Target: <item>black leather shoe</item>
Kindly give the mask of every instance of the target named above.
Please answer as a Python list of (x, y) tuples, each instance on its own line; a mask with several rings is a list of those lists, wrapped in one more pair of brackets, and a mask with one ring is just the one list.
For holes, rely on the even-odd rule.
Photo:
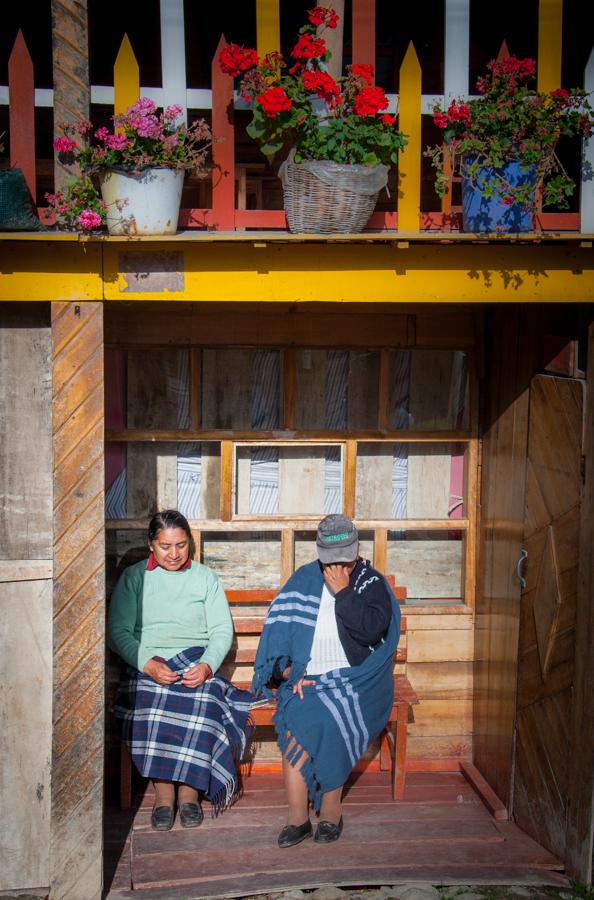
[(172, 806), (162, 805), (153, 809), (151, 817), (151, 825), (154, 830), (161, 831), (167, 831), (172, 828), (174, 821), (174, 810)]
[(324, 820), (319, 822), (314, 837), (314, 841), (320, 843), (329, 843), (338, 840), (343, 830), (343, 820), (341, 816), (339, 823), (335, 824)]
[(199, 826), (204, 821), (204, 815), (199, 803), (181, 803), (179, 807), (179, 821), (182, 827), (191, 828)]
[(281, 831), (278, 837), (278, 845), (282, 848), (287, 848), (295, 845), (306, 839), (311, 837), (313, 832), (312, 826), (309, 819), (300, 826), (290, 825), (285, 826)]

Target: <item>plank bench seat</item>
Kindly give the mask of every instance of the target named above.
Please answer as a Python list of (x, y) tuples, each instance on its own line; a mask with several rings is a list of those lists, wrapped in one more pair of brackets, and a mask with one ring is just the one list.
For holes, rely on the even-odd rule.
[[(420, 702), (405, 674), (399, 672), (394, 675), (394, 702), (387, 725), (381, 737), (380, 750), (380, 771), (391, 771), (392, 800), (401, 800), (404, 793), (408, 722), (412, 720), (413, 706)], [(225, 660), (224, 667), (231, 665), (253, 665), (257, 647), (238, 648), (237, 636), (260, 637), (267, 609), (242, 616), (242, 607), (257, 607), (263, 604), (269, 604), (279, 591), (271, 589), (246, 589), (242, 590), (227, 590), (226, 594), (232, 611), (235, 633), (233, 644)], [(123, 810), (131, 807), (131, 760), (127, 745), (122, 741), (120, 761), (120, 805)], [(255, 726), (271, 726), (276, 707), (272, 700), (254, 707), (250, 713)], [(406, 600), (406, 588), (395, 587), (393, 577), (388, 576), (390, 583), (400, 604)], [(393, 660), (401, 664), (406, 663), (406, 647), (399, 645)], [(249, 689), (250, 682), (238, 680), (235, 674), (232, 681), (238, 688)], [(406, 633), (406, 618), (401, 616), (401, 635)]]

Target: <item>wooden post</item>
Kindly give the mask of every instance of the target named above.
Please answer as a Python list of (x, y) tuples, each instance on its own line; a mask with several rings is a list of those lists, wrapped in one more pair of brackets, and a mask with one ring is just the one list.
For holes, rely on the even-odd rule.
[(235, 230), (235, 167), (233, 105), (233, 78), (221, 71), (218, 60), (220, 52), (226, 44), (226, 39), (222, 34), (212, 62), (212, 133), (216, 140), (212, 149), (213, 160), (212, 211), (215, 230)]
[[(75, 123), (89, 119), (90, 109), (90, 91), (87, 0), (51, 0), (52, 24), (53, 92), (54, 129), (59, 128), (62, 123)], [(61, 189), (68, 178), (72, 176), (72, 168), (63, 165), (59, 160), (56, 153), (54, 162), (55, 190)]]
[(421, 160), (421, 69), (413, 43), (410, 42), (400, 70), (400, 104), (399, 127), (408, 137), (408, 145), (399, 155), (399, 191), (401, 195), (398, 205), (398, 230), (419, 231)]
[(563, 0), (539, 0), (538, 39), (537, 91), (542, 92), (549, 92), (561, 86), (562, 17)]
[(101, 302), (74, 303), (52, 302), (53, 439), (54, 451), (54, 679), (51, 839), (51, 900), (99, 900), (102, 888), (102, 833), (103, 793), (105, 596), (104, 480), (103, 311)]
[(371, 65), (375, 68), (376, 45), (375, 34), (375, 0), (353, 0), (352, 9), (352, 55), (353, 63)]
[(583, 461), (584, 475), (581, 497), (577, 600), (575, 630), (575, 653), (571, 742), (568, 763), (568, 803), (565, 864), (568, 875), (586, 886), (592, 883), (593, 822), (594, 798), (594, 764), (592, 754), (594, 743), (594, 670), (591, 663), (592, 648), (594, 644), (594, 604), (592, 600), (594, 589), (594, 556), (592, 552), (594, 537), (594, 324), (589, 325), (588, 370), (585, 400)]
[(21, 30), (19, 30), (8, 64), (8, 72), (10, 99), (9, 113), (10, 135), (10, 161), (12, 167), (19, 167), (22, 171), (34, 201), (36, 192), (35, 151), (34, 110), (34, 78), (32, 61)]
[(280, 51), (280, 19), (279, 0), (256, 0), (257, 51), (259, 56), (262, 57), (271, 52), (276, 51)]
[(127, 34), (125, 34), (119, 49), (114, 66), (114, 115), (122, 114), (137, 101), (140, 95), (140, 84), (139, 67)]

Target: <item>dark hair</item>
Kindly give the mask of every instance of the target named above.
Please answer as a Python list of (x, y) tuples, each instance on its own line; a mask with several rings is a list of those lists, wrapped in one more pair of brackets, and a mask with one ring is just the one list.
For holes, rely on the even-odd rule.
[(158, 533), (162, 530), (172, 528), (179, 528), (183, 530), (188, 538), (191, 559), (195, 556), (196, 547), (189, 524), (185, 516), (178, 511), (173, 509), (168, 509), (154, 514), (150, 521), (148, 528), (148, 540), (151, 542), (156, 539)]

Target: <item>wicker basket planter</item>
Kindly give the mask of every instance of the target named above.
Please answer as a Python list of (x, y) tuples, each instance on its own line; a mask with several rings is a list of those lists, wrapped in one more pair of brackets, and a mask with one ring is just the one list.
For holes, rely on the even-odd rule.
[(293, 152), (281, 166), (279, 172), (283, 187), (284, 203), (289, 229), (291, 233), (349, 233), (362, 231), (374, 210), (379, 193), (387, 184), (388, 168), (383, 165), (370, 166), (339, 164), (325, 160), (294, 163)]

